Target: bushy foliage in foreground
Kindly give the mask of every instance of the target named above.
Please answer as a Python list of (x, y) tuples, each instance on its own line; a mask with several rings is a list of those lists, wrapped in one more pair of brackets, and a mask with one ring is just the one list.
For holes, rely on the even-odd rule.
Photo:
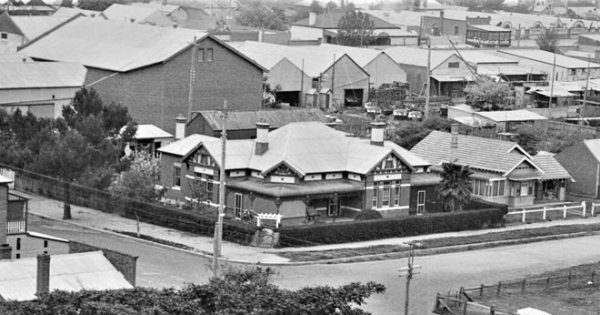
[(308, 314), (370, 314), (357, 307), (365, 303), (365, 300), (373, 294), (385, 292), (384, 285), (371, 282), (365, 284), (353, 283), (336, 288), (328, 286), (309, 287), (294, 291), (281, 289), (269, 282), (272, 271), (258, 268), (250, 270), (230, 270), (221, 278), (212, 278), (208, 284), (198, 285), (191, 284), (180, 290), (137, 288), (130, 290), (96, 291), (84, 291), (71, 293), (62, 291), (56, 291), (41, 296), (36, 300), (28, 302), (0, 302), (0, 314), (9, 315), (25, 314), (30, 315), (62, 314), (99, 315), (116, 314), (120, 315), (139, 314), (165, 315), (170, 314), (188, 315), (203, 314), (221, 314), (225, 315), (246, 314)]

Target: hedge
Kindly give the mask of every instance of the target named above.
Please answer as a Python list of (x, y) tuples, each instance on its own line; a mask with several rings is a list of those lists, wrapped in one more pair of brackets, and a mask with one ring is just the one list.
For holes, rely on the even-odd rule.
[(388, 238), (457, 231), (479, 229), (489, 227), (500, 226), (503, 222), (503, 217), (506, 212), (506, 207), (499, 207), (460, 212), (431, 214), (420, 216), (411, 216), (388, 219), (381, 219), (366, 221), (359, 221), (309, 225), (294, 227), (283, 227), (280, 231), (280, 246), (287, 247), (354, 242)]
[[(135, 219), (139, 217), (140, 221), (180, 230), (210, 237), (214, 236), (214, 229), (216, 218), (209, 217), (201, 215), (185, 210), (157, 205), (133, 201), (127, 201), (126, 210), (123, 214), (124, 217)], [(256, 231), (256, 225), (236, 220), (224, 220), (223, 225), (223, 239), (245, 245), (250, 244)]]

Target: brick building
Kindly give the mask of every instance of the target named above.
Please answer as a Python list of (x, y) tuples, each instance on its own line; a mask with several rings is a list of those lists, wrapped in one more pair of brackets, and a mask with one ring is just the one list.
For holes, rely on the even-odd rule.
[(583, 196), (597, 199), (600, 195), (600, 139), (589, 139), (568, 148), (556, 155), (556, 158), (561, 164), (573, 177), (574, 181), (567, 184), (567, 192), (574, 195)]
[[(195, 69), (192, 110), (220, 109), (226, 99), (230, 110), (258, 110), (262, 101), (262, 82), (264, 69), (253, 61), (221, 41), (200, 31), (175, 28), (168, 28), (83, 17), (79, 17), (25, 47), (22, 51), (34, 59), (46, 61), (77, 61), (87, 67), (86, 86), (96, 89), (104, 102), (119, 102), (128, 108), (132, 116), (138, 123), (152, 124), (173, 133), (172, 118), (188, 112), (191, 63)], [(194, 39), (196, 48), (195, 59), (192, 63)]]
[[(384, 123), (372, 124), (371, 140), (352, 137), (318, 122), (291, 123), (269, 133), (269, 124), (257, 123), (257, 136), (255, 140), (231, 140), (227, 142), (226, 163), (226, 205), (228, 215), (241, 216), (244, 210), (253, 210), (259, 213), (280, 213), (285, 224), (298, 224), (315, 215), (323, 217), (334, 216), (350, 217), (363, 210), (378, 210), (385, 216), (409, 215), (411, 175), (425, 172), (430, 164), (408, 151), (384, 139)], [(219, 165), (221, 158), (221, 142), (217, 138), (194, 134), (160, 149), (161, 154), (161, 181), (166, 190), (166, 198), (192, 203), (207, 201), (214, 206), (218, 201)]]

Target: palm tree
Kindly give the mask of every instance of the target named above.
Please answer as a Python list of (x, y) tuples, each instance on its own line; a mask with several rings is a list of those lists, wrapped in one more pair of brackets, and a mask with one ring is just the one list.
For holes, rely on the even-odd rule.
[(437, 189), (440, 197), (443, 201), (445, 209), (452, 212), (457, 211), (462, 211), (463, 205), (471, 199), (471, 182), (469, 178), (473, 173), (469, 167), (470, 166), (457, 164), (453, 162), (443, 164), (443, 171), (441, 174), (442, 180)]

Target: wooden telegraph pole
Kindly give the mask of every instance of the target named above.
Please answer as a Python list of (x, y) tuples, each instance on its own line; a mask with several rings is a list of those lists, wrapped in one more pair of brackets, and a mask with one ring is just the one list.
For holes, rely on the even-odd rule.
[(406, 278), (405, 302), (404, 310), (404, 314), (407, 315), (409, 314), (409, 298), (410, 296), (409, 291), (410, 287), (410, 283), (414, 275), (420, 273), (414, 271), (422, 268), (418, 265), (414, 265), (414, 249), (417, 243), (413, 242), (408, 242), (409, 248), (408, 266), (399, 269), (400, 273), (400, 277), (405, 276)]
[(430, 89), (431, 75), (431, 44), (430, 37), (427, 37), (428, 56), (427, 59), (427, 78), (425, 94), (425, 100), (424, 117), (426, 120), (429, 116), (430, 104), (430, 93), (431, 87)]
[(218, 218), (215, 224), (215, 231), (213, 247), (213, 272), (215, 277), (219, 277), (219, 258), (221, 255), (221, 248), (223, 228), (223, 218), (225, 215), (225, 168), (226, 154), (227, 132), (227, 102), (225, 99), (223, 106), (223, 121), (221, 138), (222, 144), (222, 148), (219, 175), (219, 197)]

